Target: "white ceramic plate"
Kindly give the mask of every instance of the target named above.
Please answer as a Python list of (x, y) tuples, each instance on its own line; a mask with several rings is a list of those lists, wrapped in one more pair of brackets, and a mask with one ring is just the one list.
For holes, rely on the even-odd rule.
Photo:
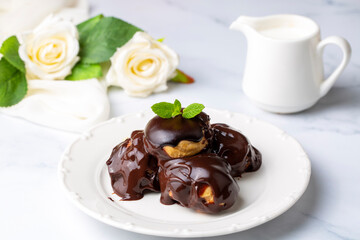
[(248, 137), (253, 145), (261, 151), (263, 158), (263, 164), (258, 172), (245, 174), (238, 182), (240, 187), (239, 200), (237, 204), (230, 209), (218, 215), (211, 215), (201, 214), (177, 205), (166, 206), (159, 203), (160, 193), (148, 193), (143, 199), (136, 201), (122, 201), (113, 193), (110, 183), (110, 178), (107, 173), (106, 161), (111, 153), (113, 147), (129, 136), (133, 130), (144, 128), (149, 119), (153, 117), (153, 113), (147, 112), (127, 115), (112, 119), (97, 126), (86, 132), (70, 145), (64, 154), (59, 165), (59, 175), (61, 183), (69, 198), (84, 212), (98, 220), (113, 226), (135, 232), (152, 235), (175, 237), (201, 237), (228, 234), (245, 230), (257, 226), (278, 216), (287, 210), (298, 200), (305, 190), (309, 181), (311, 170), (310, 162), (306, 154), (298, 142), (283, 131), (268, 123), (240, 114), (206, 108), (205, 112), (210, 115), (212, 123), (222, 122), (238, 129)]

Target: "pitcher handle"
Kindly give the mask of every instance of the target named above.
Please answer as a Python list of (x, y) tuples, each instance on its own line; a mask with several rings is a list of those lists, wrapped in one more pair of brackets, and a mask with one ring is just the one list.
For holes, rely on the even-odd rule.
[(332, 36), (328, 37), (323, 40), (318, 44), (317, 49), (319, 56), (322, 57), (323, 50), (326, 45), (330, 44), (334, 44), (338, 46), (339, 46), (343, 53), (343, 58), (340, 64), (328, 78), (324, 81), (322, 83), (320, 87), (320, 96), (322, 97), (326, 95), (329, 91), (350, 60), (351, 54), (351, 47), (347, 40), (341, 37), (335, 36)]

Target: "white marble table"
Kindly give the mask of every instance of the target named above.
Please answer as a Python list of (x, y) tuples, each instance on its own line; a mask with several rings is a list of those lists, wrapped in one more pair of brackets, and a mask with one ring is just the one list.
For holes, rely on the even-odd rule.
[[(115, 89), (110, 90), (112, 109), (111, 115), (115, 116), (148, 108), (156, 101), (170, 101), (177, 97), (186, 104), (192, 102), (201, 102), (208, 106), (244, 113), (275, 124), (298, 139), (310, 156), (312, 163), (312, 175), (309, 187), (301, 199), (288, 211), (279, 217), (265, 224), (247, 231), (218, 238), (228, 239), (360, 239), (360, 79), (360, 1), (356, 0), (271, 0), (229, 0), (225, 1), (205, 0), (128, 0), (92, 0), (92, 15), (102, 13), (119, 17), (140, 26), (155, 37), (166, 37), (166, 43), (176, 50), (181, 56), (181, 68), (196, 79), (196, 83), (192, 85), (171, 84), (169, 91), (145, 99), (131, 98), (125, 95), (123, 91)], [(240, 14), (258, 16), (276, 13), (294, 13), (309, 16), (320, 24), (323, 36), (340, 35), (348, 39), (353, 46), (353, 57), (348, 67), (328, 95), (309, 111), (291, 115), (277, 115), (262, 111), (251, 104), (242, 92), (241, 82), (246, 50), (245, 38), (238, 32), (228, 31), (228, 25)], [(19, 119), (0, 114), (0, 239), (136, 239), (149, 240), (158, 238), (133, 233), (110, 227), (87, 216), (70, 203), (60, 189), (57, 179), (57, 164), (64, 149), (77, 135), (42, 127)], [(341, 59), (341, 51), (333, 47), (328, 47), (325, 53), (325, 72), (329, 74)]]

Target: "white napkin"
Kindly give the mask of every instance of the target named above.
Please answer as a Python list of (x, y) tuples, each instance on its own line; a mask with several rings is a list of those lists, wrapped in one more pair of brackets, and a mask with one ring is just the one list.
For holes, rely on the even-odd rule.
[[(109, 102), (104, 81), (99, 82), (96, 78), (91, 80), (71, 81), (47, 80), (28, 80), (28, 92), (25, 98), (18, 104), (8, 108), (0, 108), (0, 112), (13, 116), (22, 118), (46, 126), (74, 132), (81, 132), (90, 127), (100, 122), (108, 119), (110, 110)], [(18, 33), (31, 30), (37, 26), (41, 21), (50, 14), (58, 15), (65, 19), (73, 21), (76, 24), (87, 19), (89, 11), (88, 0), (0, 0), (0, 43), (8, 37)]]
[(81, 132), (100, 122), (108, 119), (110, 110), (110, 106), (106, 92), (106, 87), (96, 79), (75, 81), (47, 80), (32, 80), (28, 81), (28, 92), (25, 98), (19, 104), (6, 108), (0, 108), (0, 112), (13, 116), (19, 117), (43, 125), (64, 130), (76, 132)]

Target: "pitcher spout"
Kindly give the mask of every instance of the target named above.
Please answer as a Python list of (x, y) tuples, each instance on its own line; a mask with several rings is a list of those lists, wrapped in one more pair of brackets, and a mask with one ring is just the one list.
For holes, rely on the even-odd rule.
[(251, 32), (254, 32), (258, 23), (258, 18), (245, 16), (241, 16), (231, 24), (230, 27), (231, 30), (235, 30), (243, 32), (246, 35)]

